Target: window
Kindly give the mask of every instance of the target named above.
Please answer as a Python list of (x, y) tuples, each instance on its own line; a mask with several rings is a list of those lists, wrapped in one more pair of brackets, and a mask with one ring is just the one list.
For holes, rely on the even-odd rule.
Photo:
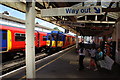
[(7, 40), (7, 30), (0, 30), (0, 40), (2, 37), (2, 40)]
[(75, 41), (75, 38), (72, 38), (72, 41)]
[(62, 41), (60, 40), (62, 40), (62, 35), (59, 35), (58, 40)]
[(66, 36), (65, 40), (66, 42), (68, 38)]
[(68, 37), (68, 42), (70, 42), (70, 37)]
[(43, 41), (46, 41), (46, 36), (43, 36)]
[(53, 40), (57, 40), (57, 36), (55, 35), (51, 36), (53, 37)]
[(25, 37), (25, 34), (21, 34), (21, 36)]
[(16, 33), (15, 36), (15, 41), (25, 41), (25, 34), (20, 33)]
[(52, 40), (56, 40), (54, 41), (58, 40), (58, 35), (59, 34), (55, 33), (50, 34), (52, 35)]
[(3, 40), (7, 40), (7, 33), (2, 33), (2, 38)]
[(49, 41), (51, 37), (51, 36), (49, 33), (48, 38)]

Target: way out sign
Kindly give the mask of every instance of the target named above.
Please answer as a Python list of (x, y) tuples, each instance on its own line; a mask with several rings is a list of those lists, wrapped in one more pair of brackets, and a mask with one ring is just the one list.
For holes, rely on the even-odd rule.
[(41, 16), (45, 17), (46, 16), (69, 16), (82, 15), (101, 15), (102, 11), (102, 7), (100, 6), (94, 6), (88, 7), (84, 7), (80, 6), (82, 7), (71, 7), (59, 8), (45, 9), (41, 9)]

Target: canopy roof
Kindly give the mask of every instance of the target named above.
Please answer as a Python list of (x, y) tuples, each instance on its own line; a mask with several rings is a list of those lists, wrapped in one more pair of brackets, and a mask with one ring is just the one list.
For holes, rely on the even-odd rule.
[[(115, 22), (119, 19), (120, 3), (120, 2), (99, 2), (102, 0), (99, 0), (95, 2), (94, 1), (89, 2), (88, 0), (80, 1), (78, 0), (78, 2), (44, 2), (46, 1), (42, 2), (39, 2), (39, 0), (35, 0), (37, 1), (36, 4), (36, 9), (37, 13), (36, 17), (40, 18), (41, 19), (46, 20), (50, 22), (60, 26), (66, 29), (69, 29), (71, 32), (76, 33), (80, 33), (81, 35), (88, 36), (103, 36), (103, 32), (104, 33), (107, 35), (109, 35), (105, 32), (108, 31), (109, 31), (109, 34), (111, 34), (113, 30), (111, 30), (111, 27), (114, 28)], [(81, 6), (102, 6), (102, 10), (103, 14), (101, 15), (87, 15), (71, 16), (59, 16), (45, 17), (41, 17), (41, 9), (57, 8), (66, 7), (74, 7), (72, 6), (76, 7)], [(18, 10), (24, 12), (26, 12), (26, 0), (21, 0), (19, 1), (15, 0), (11, 0), (14, 2), (8, 2), (8, 0), (4, 0), (3, 2), (0, 2), (2, 4)], [(83, 23), (85, 27), (84, 28), (77, 26), (73, 26), (61, 25), (56, 22), (60, 21), (61, 20), (67, 21), (78, 22)], [(109, 29), (102, 28), (100, 27), (106, 27)], [(98, 27), (102, 29), (100, 29), (96, 28)], [(93, 26), (94, 28), (94, 29), (92, 28)]]

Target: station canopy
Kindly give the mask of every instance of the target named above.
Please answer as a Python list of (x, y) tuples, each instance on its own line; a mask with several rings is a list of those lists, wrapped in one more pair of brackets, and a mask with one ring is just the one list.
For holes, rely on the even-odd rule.
[[(46, 20), (57, 25), (69, 30), (74, 33), (77, 33), (84, 36), (98, 36), (111, 35), (113, 31), (115, 26), (115, 22), (119, 20), (120, 3), (119, 1), (115, 1), (109, 0), (109, 2), (104, 0), (87, 0), (81, 1), (83, 0), (77, 0), (77, 2), (73, 1), (75, 2), (69, 1), (70, 2), (65, 1), (65, 2), (60, 1), (62, 2), (47, 0), (40, 1), (42, 0), (36, 0), (36, 2), (35, 4), (37, 13), (36, 17), (41, 19)], [(64, 15), (60, 16), (61, 15), (55, 16), (41, 16), (41, 13), (42, 9), (51, 9), (58, 8), (75, 7), (73, 8), (80, 7), (93, 7), (100, 6), (101, 8), (102, 13), (99, 15), (90, 13), (92, 14), (88, 15), (72, 15), (68, 16)], [(9, 0), (5, 0), (1, 2), (0, 3), (3, 5), (13, 8), (22, 12), (26, 12), (26, 4), (27, 4), (26, 0), (12, 0), (12, 2), (7, 1)], [(79, 26), (66, 24), (59, 24), (60, 21), (65, 21), (64, 23), (66, 22), (69, 23), (71, 22), (71, 24), (75, 23), (78, 24), (80, 23), (81, 25)], [(75, 11), (71, 11), (74, 13), (75, 13)]]

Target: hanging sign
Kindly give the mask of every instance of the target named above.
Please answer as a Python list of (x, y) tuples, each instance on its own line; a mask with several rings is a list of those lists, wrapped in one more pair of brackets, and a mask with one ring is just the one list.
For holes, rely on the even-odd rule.
[(79, 6), (81, 7), (71, 7), (57, 8), (45, 9), (41, 9), (41, 16), (45, 17), (46, 16), (69, 16), (82, 15), (101, 15), (102, 11), (102, 7), (100, 6), (95, 6), (85, 7)]
[(76, 26), (81, 27), (85, 27), (83, 23), (76, 22), (66, 21), (59, 21), (58, 24), (71, 26)]

